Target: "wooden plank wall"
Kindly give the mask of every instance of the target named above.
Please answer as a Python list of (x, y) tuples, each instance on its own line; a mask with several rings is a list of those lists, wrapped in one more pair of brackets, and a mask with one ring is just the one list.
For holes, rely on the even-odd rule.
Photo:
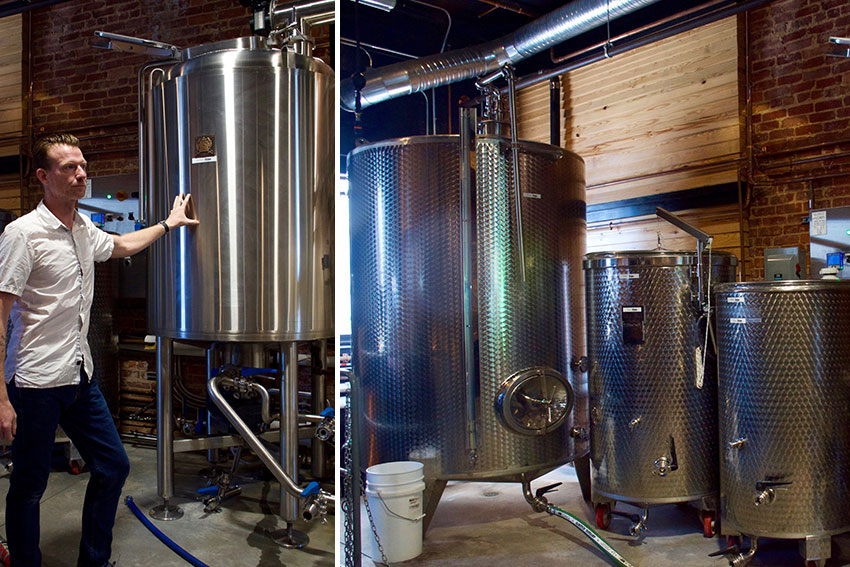
[[(589, 205), (734, 182), (738, 180), (738, 160), (742, 146), (739, 114), (738, 25), (735, 16), (613, 57), (562, 75), (562, 145), (585, 158)], [(659, 236), (664, 249), (692, 249), (696, 241), (653, 215), (599, 223), (588, 226), (588, 251), (656, 249)], [(741, 230), (737, 205), (714, 207), (708, 199), (704, 208), (676, 213), (715, 236), (715, 248), (730, 251), (740, 256)], [(518, 95), (520, 138), (549, 142), (549, 83), (522, 90)], [(710, 168), (700, 168), (705, 164), (717, 164)]]
[[(22, 94), (23, 68), (23, 18), (21, 14), (0, 19), (0, 157), (20, 155), (20, 141), (1, 141), (8, 138), (23, 135), (23, 98)], [(19, 175), (0, 175), (0, 208), (21, 215), (21, 185)]]

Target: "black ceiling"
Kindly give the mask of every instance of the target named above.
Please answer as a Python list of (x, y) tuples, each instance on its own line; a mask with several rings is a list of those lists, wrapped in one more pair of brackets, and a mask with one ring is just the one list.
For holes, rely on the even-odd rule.
[[(427, 0), (423, 2), (400, 0), (390, 13), (348, 0), (340, 0), (340, 30), (341, 40), (339, 68), (341, 80), (370, 65), (376, 68), (403, 60), (404, 56), (388, 54), (381, 48), (419, 57), (439, 52), (446, 37), (448, 18), (442, 10), (447, 10), (452, 17), (445, 50), (458, 49), (501, 37), (564, 4), (564, 0)], [(357, 137), (373, 141), (426, 133), (426, 99), (420, 92), (365, 108), (362, 114), (362, 129), (355, 133), (353, 113), (342, 110), (340, 144), (343, 157), (342, 169), (345, 170), (344, 156), (354, 147)], [(437, 134), (457, 133), (457, 101), (463, 96), (474, 97), (478, 95), (473, 81), (469, 80), (436, 89)], [(677, 13), (699, 3), (676, 0), (662, 0), (656, 4), (610, 22), (610, 33), (612, 37)], [(555, 52), (565, 54), (605, 41), (609, 32), (603, 26), (556, 46)], [(516, 74), (521, 77), (555, 67), (548, 50), (517, 64)], [(359, 51), (348, 43), (359, 39), (363, 49)]]

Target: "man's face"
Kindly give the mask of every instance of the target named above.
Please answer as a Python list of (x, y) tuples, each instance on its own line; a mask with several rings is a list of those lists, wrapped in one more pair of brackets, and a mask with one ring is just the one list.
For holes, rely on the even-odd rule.
[(86, 170), (87, 163), (78, 147), (60, 144), (49, 147), (48, 156), (51, 166), (46, 169), (40, 168), (37, 172), (37, 177), (43, 184), (46, 197), (55, 201), (76, 201), (85, 197), (87, 175)]

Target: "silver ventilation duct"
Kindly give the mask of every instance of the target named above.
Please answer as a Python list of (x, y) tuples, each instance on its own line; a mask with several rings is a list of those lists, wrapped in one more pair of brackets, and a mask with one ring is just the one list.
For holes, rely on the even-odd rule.
[[(604, 24), (610, 19), (614, 19), (654, 3), (659, 0), (575, 0), (499, 39), (474, 46), (390, 65), (365, 72), (366, 83), (361, 92), (361, 108), (398, 97), (484, 75), (497, 70), (507, 64), (513, 64), (561, 42)], [(355, 106), (355, 89), (351, 79), (341, 82), (341, 102), (344, 107), (353, 110)]]

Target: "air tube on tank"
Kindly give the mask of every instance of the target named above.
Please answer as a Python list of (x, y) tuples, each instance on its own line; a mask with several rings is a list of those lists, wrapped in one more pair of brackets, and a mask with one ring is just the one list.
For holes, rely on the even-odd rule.
[(184, 549), (178, 545), (152, 524), (145, 516), (134, 502), (132, 496), (127, 496), (125, 502), (130, 509), (143, 524), (161, 541), (168, 547), (186, 561), (196, 567), (209, 567), (209, 566), (190, 554)]

